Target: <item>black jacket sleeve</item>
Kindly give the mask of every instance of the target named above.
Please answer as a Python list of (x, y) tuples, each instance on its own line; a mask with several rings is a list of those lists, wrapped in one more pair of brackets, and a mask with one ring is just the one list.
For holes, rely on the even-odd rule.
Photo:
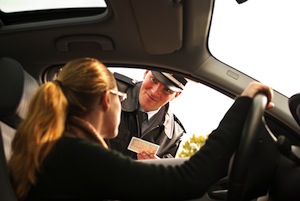
[(193, 156), (181, 165), (175, 166), (167, 166), (142, 163), (131, 159), (122, 155), (118, 152), (107, 150), (97, 144), (92, 143), (80, 138), (74, 138), (64, 137), (58, 142), (53, 151), (47, 158), (43, 167), (42, 173), (39, 175), (37, 184), (33, 187), (29, 195), (28, 200), (61, 200), (58, 198), (76, 198), (76, 200), (97, 200), (106, 199), (129, 200), (185, 200), (198, 198), (205, 193), (211, 185), (226, 175), (228, 165), (231, 157), (238, 145), (244, 124), (252, 99), (245, 97), (238, 98), (219, 124), (218, 128), (211, 133), (203, 147)]

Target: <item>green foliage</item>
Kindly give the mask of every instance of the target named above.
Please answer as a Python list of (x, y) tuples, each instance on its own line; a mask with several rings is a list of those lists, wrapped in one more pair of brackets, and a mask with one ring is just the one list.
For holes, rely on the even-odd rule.
[(195, 154), (204, 144), (207, 138), (207, 137), (201, 135), (197, 136), (194, 134), (192, 134), (190, 138), (185, 141), (182, 145), (181, 151), (178, 153), (178, 157), (180, 158), (184, 158), (189, 157)]

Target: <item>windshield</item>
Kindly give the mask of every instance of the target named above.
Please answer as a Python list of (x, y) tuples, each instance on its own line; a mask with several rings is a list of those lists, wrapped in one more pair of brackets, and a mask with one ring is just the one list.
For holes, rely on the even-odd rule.
[(243, 4), (239, 4), (234, 0), (216, 0), (215, 5), (210, 33), (209, 44), (209, 48), (211, 52), (216, 58), (240, 71), (245, 73), (257, 80), (270, 85), (277, 91), (289, 97), (294, 94), (300, 92), (300, 86), (298, 86), (299, 76), (298, 72), (299, 64), (298, 57), (300, 45), (300, 30), (298, 27), (300, 16), (300, 1), (294, 0), (249, 0)]

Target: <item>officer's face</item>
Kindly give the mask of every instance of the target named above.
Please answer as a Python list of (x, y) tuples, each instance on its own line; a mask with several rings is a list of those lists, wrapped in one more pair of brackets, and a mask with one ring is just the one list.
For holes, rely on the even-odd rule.
[(164, 105), (178, 96), (181, 92), (175, 92), (169, 89), (154, 77), (151, 72), (151, 71), (146, 70), (144, 76), (144, 80), (140, 90), (139, 97), (139, 102), (145, 111), (151, 111), (155, 110)]

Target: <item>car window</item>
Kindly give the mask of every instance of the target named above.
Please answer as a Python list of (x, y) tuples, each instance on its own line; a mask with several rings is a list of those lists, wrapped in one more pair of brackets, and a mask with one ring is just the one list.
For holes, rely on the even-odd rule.
[[(197, 136), (206, 136), (210, 134), (212, 130), (216, 128), (226, 112), (229, 108), (233, 102), (233, 99), (201, 83), (199, 83), (189, 80), (186, 85), (184, 90), (180, 96), (170, 102), (170, 106), (172, 110), (184, 126), (188, 134), (183, 138), (182, 144), (192, 136), (193, 134)], [(144, 69), (113, 68), (108, 68), (113, 72), (117, 72), (139, 81), (143, 80)], [(181, 147), (178, 150), (180, 153)]]
[[(21, 0), (5, 0), (0, 3), (0, 16), (1, 20), (4, 25), (17, 25), (25, 23), (38, 22), (48, 22), (53, 20), (70, 19), (86, 17), (93, 18), (99, 18), (103, 19), (108, 18), (109, 14), (104, 0), (101, 1), (89, 0), (61, 1), (57, 0), (42, 0), (44, 1), (32, 0), (27, 1)], [(51, 22), (54, 23), (57, 25), (57, 22)]]
[(70, 1), (52, 0), (42, 0), (44, 1), (38, 0), (32, 0), (28, 1), (20, 0), (3, 0), (5, 1), (1, 1), (1, 11), (7, 13), (25, 11), (39, 10), (54, 9), (76, 8), (84, 8), (91, 7), (89, 8), (98, 7), (106, 7), (106, 4), (104, 0), (74, 0)]
[(244, 3), (240, 4), (233, 0), (216, 0), (215, 3), (209, 38), (209, 48), (211, 53), (217, 58), (223, 62), (256, 79), (271, 86), (279, 92), (288, 97), (299, 92), (300, 88), (297, 84), (299, 75), (293, 70), (299, 66), (299, 61), (298, 57), (300, 44), (300, 30), (297, 25), (300, 18), (300, 1), (284, 0), (249, 0)]

